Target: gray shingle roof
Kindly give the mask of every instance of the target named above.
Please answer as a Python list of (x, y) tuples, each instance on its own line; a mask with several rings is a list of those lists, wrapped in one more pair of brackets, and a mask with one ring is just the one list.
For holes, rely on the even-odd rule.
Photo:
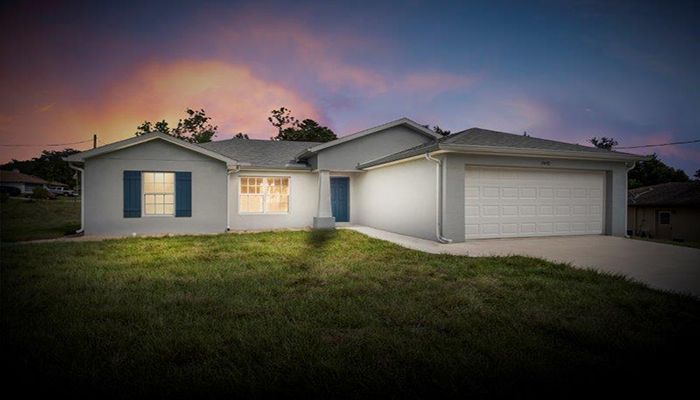
[(484, 146), (509, 147), (527, 149), (553, 150), (586, 152), (609, 153), (610, 151), (594, 147), (551, 140), (496, 131), (479, 128), (471, 128), (461, 132), (442, 138), (440, 142), (454, 144)]
[(360, 164), (358, 168), (366, 168), (398, 160), (441, 149), (446, 150), (484, 148), (492, 147), (499, 149), (518, 149), (543, 151), (554, 154), (558, 152), (570, 156), (576, 156), (576, 152), (582, 156), (590, 155), (594, 158), (616, 158), (641, 159), (645, 158), (633, 154), (625, 153), (551, 140), (513, 134), (479, 128), (472, 128), (408, 149)]
[(305, 149), (318, 145), (320, 143), (314, 142), (282, 141), (243, 139), (234, 138), (226, 140), (216, 141), (200, 144), (200, 146), (223, 155), (231, 158), (241, 163), (249, 164), (254, 167), (281, 168), (307, 168), (307, 164), (295, 163), (295, 156)]
[(638, 206), (700, 206), (700, 182), (671, 182), (629, 190), (628, 197), (628, 204)]

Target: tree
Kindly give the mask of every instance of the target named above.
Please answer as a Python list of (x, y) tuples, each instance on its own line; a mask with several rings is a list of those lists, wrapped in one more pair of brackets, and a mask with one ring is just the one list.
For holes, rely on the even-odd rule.
[[(436, 125), (434, 126), (433, 126), (432, 130), (438, 134), (444, 136), (451, 134), (451, 131), (442, 129), (438, 126)], [(431, 129), (429, 124), (426, 124), (422, 126), (428, 129)]]
[(451, 131), (442, 129), (438, 126), (436, 124), (433, 128), (434, 131), (439, 134), (443, 136), (447, 136), (451, 134)]
[(284, 107), (271, 111), (271, 115), (267, 120), (278, 129), (278, 135), (271, 138), (273, 140), (327, 142), (338, 138), (330, 128), (321, 125), (317, 122), (311, 119), (305, 119), (301, 122), (291, 115), (291, 111)]
[(696, 169), (694, 176), (693, 175), (694, 180), (699, 181), (700, 181), (700, 169), (698, 169), (697, 171)]
[(248, 135), (241, 132), (238, 132), (234, 137), (234, 138), (241, 139), (249, 139), (249, 137)]
[(282, 133), (282, 131), (288, 127), (292, 127), (297, 124), (297, 120), (291, 114), (291, 110), (284, 107), (279, 108), (281, 109), (273, 110), (271, 112), (271, 116), (267, 118), (269, 122), (278, 129), (278, 135)]
[(184, 119), (180, 119), (176, 127), (171, 129), (165, 120), (153, 123), (145, 120), (141, 125), (137, 127), (136, 136), (154, 132), (159, 132), (168, 134), (191, 143), (203, 143), (210, 142), (217, 132), (218, 126), (215, 126), (210, 123), (211, 117), (206, 116), (205, 111), (201, 109), (197, 111), (188, 108), (185, 112), (189, 115)]
[(662, 162), (654, 152), (650, 160), (638, 162), (628, 175), (628, 185), (629, 189), (671, 182), (686, 182), (690, 179), (683, 170), (671, 167)]
[(54, 181), (59, 182), (73, 186), (76, 182), (73, 178), (74, 172), (62, 158), (80, 152), (76, 149), (68, 148), (63, 150), (44, 150), (39, 157), (32, 158), (31, 160), (18, 160), (14, 159), (6, 164), (0, 165), (0, 169), (5, 170), (12, 170), (17, 169), (22, 173), (37, 176), (48, 181)]
[(618, 145), (620, 143), (613, 138), (604, 137), (598, 138), (599, 137), (594, 137), (590, 139), (590, 143), (591, 143), (596, 147), (602, 149), (608, 150), (612, 150), (613, 147)]

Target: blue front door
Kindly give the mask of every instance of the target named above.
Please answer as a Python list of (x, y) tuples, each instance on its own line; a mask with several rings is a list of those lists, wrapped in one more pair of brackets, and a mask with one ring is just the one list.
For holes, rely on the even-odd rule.
[(349, 177), (331, 177), (330, 185), (331, 187), (331, 198), (332, 212), (336, 222), (349, 222)]

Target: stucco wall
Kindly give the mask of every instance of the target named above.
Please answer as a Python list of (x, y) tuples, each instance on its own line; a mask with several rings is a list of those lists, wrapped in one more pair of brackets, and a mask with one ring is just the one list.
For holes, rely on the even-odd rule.
[(316, 156), (309, 160), (309, 164), (315, 169), (338, 171), (347, 171), (356, 170), (356, 164), (376, 159), (429, 141), (433, 139), (404, 126), (399, 126), (346, 142), (330, 148), (322, 150)]
[(356, 215), (355, 223), (406, 235), (435, 240), (436, 211), (435, 207), (436, 197), (436, 168), (434, 163), (422, 159), (385, 167), (377, 168), (356, 176), (356, 194), (354, 198), (356, 203)]
[[(318, 201), (318, 174), (309, 172), (291, 172), (287, 171), (273, 172), (241, 171), (229, 176), (230, 229), (235, 231), (252, 230), (262, 230), (296, 228), (303, 228), (311, 226), (317, 209)], [(285, 214), (243, 214), (239, 212), (239, 203), (238, 199), (240, 176), (277, 176), (290, 178), (290, 197), (289, 212)]]
[[(142, 144), (88, 159), (85, 164), (85, 230), (86, 234), (130, 235), (134, 233), (201, 233), (224, 232), (226, 227), (226, 167), (225, 163), (161, 140), (154, 140)], [(192, 171), (192, 217), (152, 216), (137, 218), (123, 218), (123, 174), (124, 170), (153, 171)]]
[[(464, 234), (464, 185), (466, 165), (565, 169), (596, 170), (606, 171), (606, 207), (604, 218), (606, 234), (617, 236), (624, 236), (626, 232), (626, 216), (627, 169), (624, 163), (574, 160), (566, 160), (520, 157), (487, 156), (483, 155), (448, 154), (444, 156), (444, 193), (443, 206), (445, 211), (443, 215), (443, 235), (455, 242), (461, 242), (465, 241)], [(547, 161), (550, 165), (543, 165), (541, 161)]]

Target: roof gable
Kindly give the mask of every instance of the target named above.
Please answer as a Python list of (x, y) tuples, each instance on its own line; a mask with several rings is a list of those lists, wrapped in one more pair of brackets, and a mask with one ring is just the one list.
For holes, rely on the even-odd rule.
[(87, 159), (100, 155), (109, 153), (145, 143), (155, 140), (162, 140), (218, 160), (227, 163), (227, 165), (233, 165), (237, 164), (236, 160), (230, 158), (221, 154), (207, 149), (198, 145), (186, 142), (170, 135), (158, 132), (154, 132), (130, 138), (102, 146), (65, 157), (64, 160), (70, 162), (83, 162)]
[(477, 128), (471, 128), (461, 132), (440, 138), (440, 139), (360, 164), (357, 168), (364, 169), (395, 162), (433, 151), (456, 152), (474, 154), (486, 154), (512, 156), (530, 156), (595, 160), (606, 160), (632, 162), (646, 159), (648, 157), (632, 154), (602, 149), (563, 142)]
[(309, 148), (297, 155), (297, 158), (303, 158), (328, 148), (336, 146), (357, 139), (373, 134), (384, 131), (391, 128), (403, 125), (431, 139), (436, 140), (442, 136), (433, 131), (407, 118), (402, 118), (381, 125), (366, 129), (352, 134), (341, 137), (332, 141), (319, 144)]

